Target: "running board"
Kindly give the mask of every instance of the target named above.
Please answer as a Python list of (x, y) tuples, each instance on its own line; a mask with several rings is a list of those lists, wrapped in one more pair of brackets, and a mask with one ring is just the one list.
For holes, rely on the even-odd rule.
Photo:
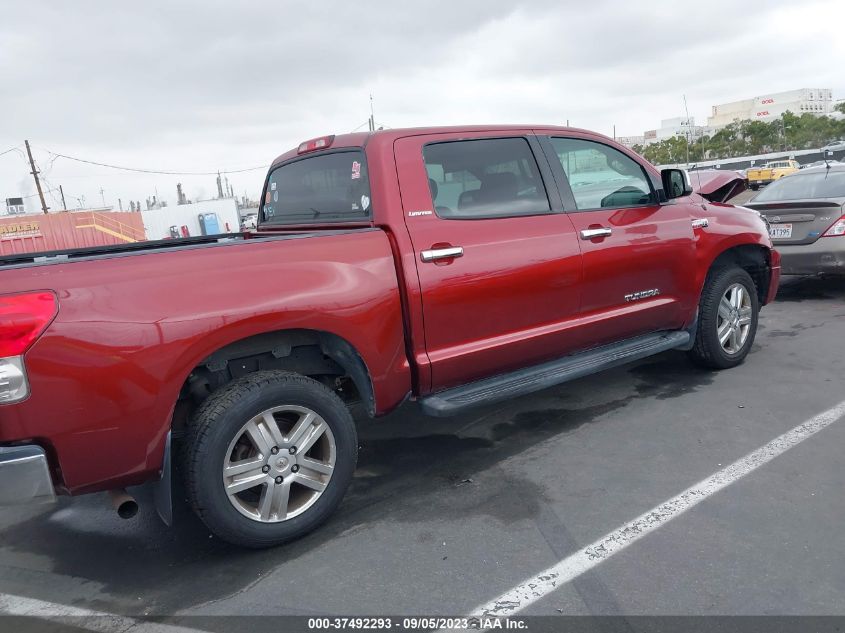
[(681, 348), (690, 342), (690, 331), (671, 331), (644, 335), (512, 372), (480, 380), (422, 398), (419, 402), (425, 414), (437, 417), (444, 417), (460, 413), (469, 408), (500, 401), (527, 394), (672, 349)]

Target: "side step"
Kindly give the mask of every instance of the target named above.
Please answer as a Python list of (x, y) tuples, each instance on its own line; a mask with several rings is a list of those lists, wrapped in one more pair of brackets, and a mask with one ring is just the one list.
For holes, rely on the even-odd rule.
[(533, 392), (675, 348), (680, 348), (690, 342), (690, 331), (671, 331), (648, 334), (579, 353), (531, 367), (477, 381), (425, 397), (419, 401), (424, 413), (438, 418), (457, 414), (467, 409), (508, 399)]

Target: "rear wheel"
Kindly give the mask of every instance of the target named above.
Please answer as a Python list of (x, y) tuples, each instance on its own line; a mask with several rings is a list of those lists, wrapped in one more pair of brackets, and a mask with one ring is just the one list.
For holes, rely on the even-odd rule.
[(351, 415), (337, 395), (316, 380), (288, 372), (266, 371), (255, 373), (227, 385), (206, 400), (193, 417), (190, 440), (185, 455), (188, 496), (194, 509), (211, 531), (221, 539), (247, 547), (266, 547), (286, 542), (311, 531), (328, 518), (340, 502), (351, 480), (357, 458), (357, 434)]
[(756, 286), (747, 271), (737, 267), (712, 270), (705, 284), (699, 307), (699, 319), (694, 346), (689, 354), (693, 361), (700, 365), (714, 369), (724, 369), (739, 365), (748, 354), (755, 338), (758, 320), (759, 304)]
[(759, 189), (759, 185), (750, 185), (750, 189), (754, 191), (760, 190)]

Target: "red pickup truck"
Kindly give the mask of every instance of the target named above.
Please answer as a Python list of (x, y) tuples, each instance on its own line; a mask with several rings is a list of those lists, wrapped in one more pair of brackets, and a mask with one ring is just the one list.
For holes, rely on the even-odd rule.
[(780, 268), (763, 220), (756, 212), (711, 201), (693, 192), (685, 171), (655, 169), (638, 155), (605, 137), (582, 130), (556, 127), (489, 126), (392, 130), (317, 138), (275, 159), (266, 178), (257, 230), (250, 233), (6, 257), (0, 263), (0, 498), (2, 505), (54, 499), (55, 495), (111, 491), (121, 515), (138, 509), (124, 488), (142, 484), (154, 485), (157, 510), (169, 521), (172, 462), (178, 462), (192, 506), (215, 535), (251, 548), (278, 544), (312, 530), (335, 510), (354, 474), (358, 445), (350, 405), (361, 404), (376, 417), (411, 399), (433, 416), (448, 416), (671, 349), (686, 350), (696, 363), (715, 369), (742, 363), (753, 343), (760, 308), (776, 295)]

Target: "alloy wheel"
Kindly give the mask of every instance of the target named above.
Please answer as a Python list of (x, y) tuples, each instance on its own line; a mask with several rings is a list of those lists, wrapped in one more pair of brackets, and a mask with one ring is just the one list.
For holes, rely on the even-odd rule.
[(727, 354), (734, 355), (741, 351), (748, 339), (751, 329), (753, 310), (750, 294), (745, 286), (739, 283), (735, 283), (727, 288), (720, 301), (718, 310), (717, 325), (717, 337), (722, 348)]
[(227, 450), (223, 465), (223, 485), (230, 503), (242, 514), (254, 520), (265, 523), (277, 523), (298, 516), (313, 506), (327, 488), (335, 466), (337, 448), (331, 428), (320, 415), (305, 406), (284, 405), (265, 410), (247, 421), (235, 435)]

